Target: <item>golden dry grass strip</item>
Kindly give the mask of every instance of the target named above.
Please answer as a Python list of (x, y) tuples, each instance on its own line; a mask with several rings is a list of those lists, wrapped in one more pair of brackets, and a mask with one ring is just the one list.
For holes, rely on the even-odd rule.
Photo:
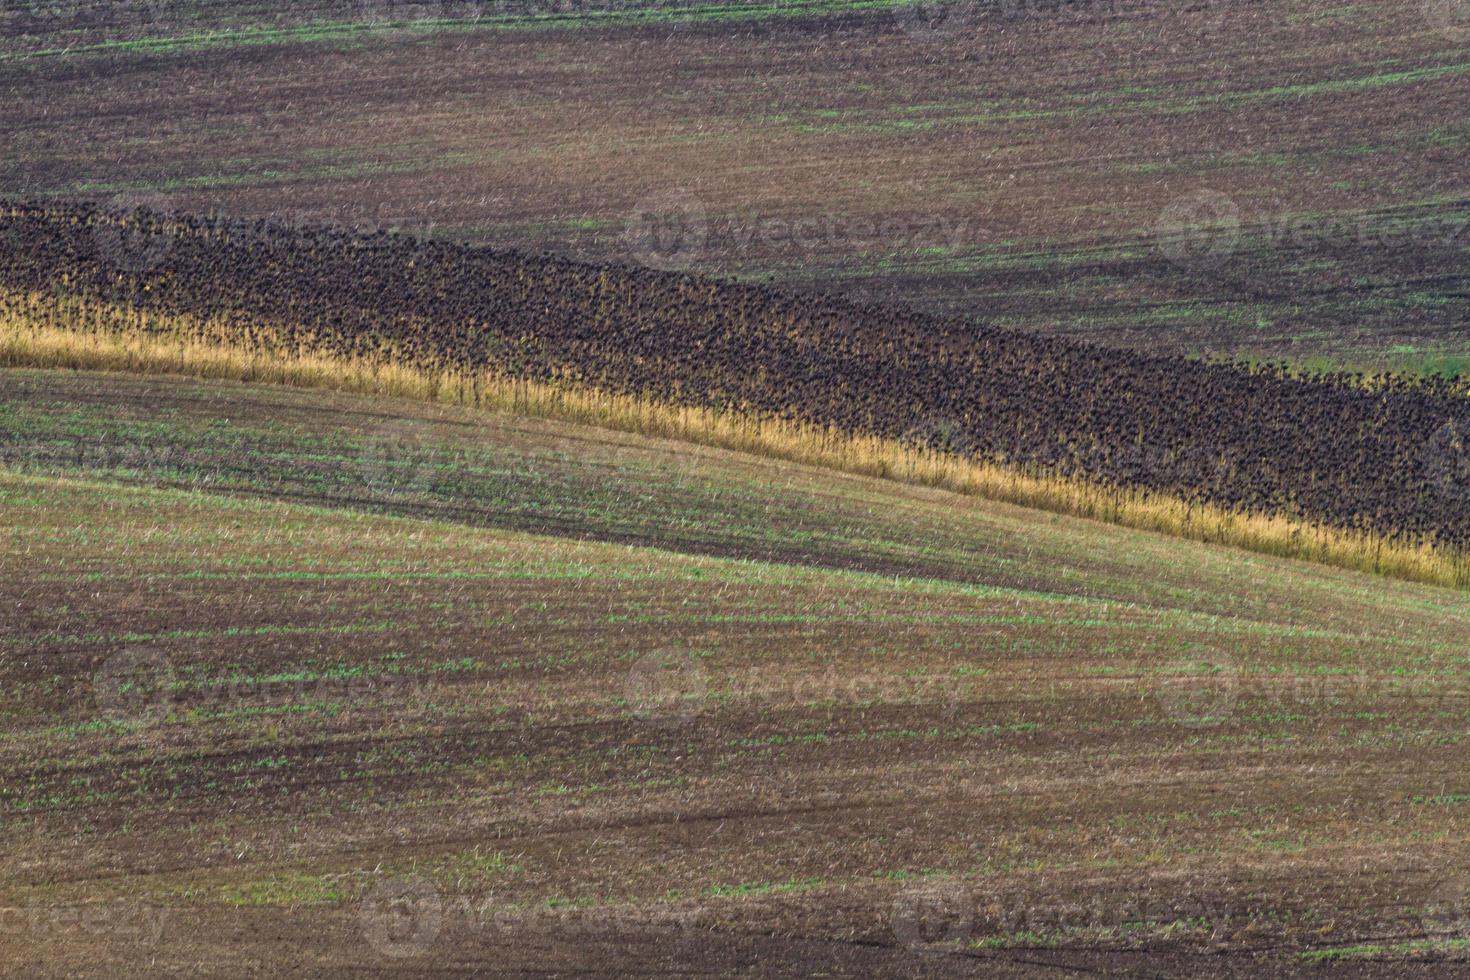
[(93, 300), (0, 290), (0, 366), (162, 373), (349, 391), (471, 406), (691, 442), (920, 485), (1202, 541), (1438, 585), (1464, 587), (1470, 580), (1464, 555), (1432, 542), (1406, 543), (1370, 533), (1331, 528), (1289, 516), (1238, 512), (1153, 491), (1109, 487), (1076, 479), (1046, 475), (907, 446), (895, 440), (840, 431), (833, 428), (654, 402), (582, 387), (567, 387), (505, 377), (491, 370), (428, 370), (382, 358), (351, 358), (286, 343), (267, 325), (253, 328), (250, 342), (240, 340), (238, 328), (219, 321), (149, 312)]

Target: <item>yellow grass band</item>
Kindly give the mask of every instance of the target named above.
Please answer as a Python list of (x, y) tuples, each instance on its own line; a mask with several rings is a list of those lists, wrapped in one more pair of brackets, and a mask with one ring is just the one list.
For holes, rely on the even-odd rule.
[(258, 346), (246, 346), (227, 325), (187, 316), (160, 314), (91, 300), (0, 290), (0, 366), (162, 373), (349, 391), (459, 404), (681, 440), (925, 486), (1277, 556), (1378, 573), (1412, 581), (1457, 587), (1470, 583), (1470, 573), (1463, 555), (1432, 542), (1404, 543), (1375, 534), (1326, 527), (1288, 516), (1242, 513), (1157, 492), (1109, 487), (1071, 478), (1034, 474), (941, 452), (917, 449), (893, 440), (807, 424), (655, 402), (607, 392), (507, 378), (492, 371), (431, 371), (379, 359), (354, 358), (273, 344), (268, 326), (254, 331)]

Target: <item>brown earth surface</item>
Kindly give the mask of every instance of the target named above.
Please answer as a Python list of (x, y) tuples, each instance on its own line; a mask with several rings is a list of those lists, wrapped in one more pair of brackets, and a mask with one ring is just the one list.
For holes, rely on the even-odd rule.
[(502, 16), (535, 5), (401, 4), (223, 5), (185, 16), (180, 4), (152, 3), (143, 22), (80, 27), (54, 18), (13, 28), (0, 39), (0, 189), (11, 195), (62, 195), (367, 226), (774, 281), (1138, 347), (1448, 371), (1465, 365), (1467, 227), (1467, 26), (1452, 2), (1291, 0), (1058, 4), (1013, 0), (934, 32), (891, 4), (784, 4), (638, 21), (639, 3), (601, 20), (572, 7), (560, 19), (532, 24)]
[(569, 973), (830, 975), (1456, 975), (1466, 953), (1465, 679), (1470, 623), (1463, 595), (717, 451), (682, 457), (673, 445), (554, 423), (313, 392), (182, 380), (41, 372), (0, 374), (0, 534), (0, 928), (0, 964), (15, 975)]

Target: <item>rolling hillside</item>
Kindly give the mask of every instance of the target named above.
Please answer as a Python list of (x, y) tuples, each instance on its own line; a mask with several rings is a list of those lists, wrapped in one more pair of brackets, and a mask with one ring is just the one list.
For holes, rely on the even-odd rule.
[(751, 976), (774, 977), (1465, 977), (1470, 969), (1470, 211), (1470, 0), (0, 0), (0, 975), (22, 977)]
[(874, 0), (750, 3), (339, 0), (239, 3), (154, 1), (114, 5), (8, 4), (0, 26), (0, 188), (12, 196), (78, 198), (373, 228), (780, 283), (973, 318), (981, 322), (1136, 347), (1325, 364), (1452, 372), (1466, 365), (1467, 130), (1462, 109), (1470, 90), (1470, 21), (1452, 0), (1253, 0), (901, 3)]
[(1058, 968), (1319, 974), (1321, 960), (1358, 975), (1450, 974), (1464, 965), (1465, 785), (1460, 784), (1470, 620), (1461, 594), (722, 451), (468, 409), (226, 382), (14, 370), (0, 374), (3, 627), (0, 631), (0, 892), (8, 970), (105, 975), (122, 970), (298, 973), (605, 970), (1007, 976)]
[(1470, 405), (1464, 381), (1341, 372), (1305, 375), (1277, 365), (1253, 369), (977, 326), (966, 321), (665, 271), (574, 262), (560, 257), (244, 219), (0, 201), (0, 363), (19, 366), (160, 370), (396, 394), (539, 414), (925, 483), (1067, 513), (1439, 584), (1464, 585), (1470, 532)]

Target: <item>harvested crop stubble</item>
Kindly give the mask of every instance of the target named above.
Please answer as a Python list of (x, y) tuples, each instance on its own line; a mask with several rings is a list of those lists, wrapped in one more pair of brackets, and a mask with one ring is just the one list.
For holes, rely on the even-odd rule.
[[(887, 439), (1005, 467), (1035, 477), (1085, 480), (1126, 494), (1144, 490), (1227, 511), (1289, 517), (1378, 541), (1461, 552), (1470, 544), (1470, 492), (1461, 433), (1470, 433), (1470, 401), (1456, 382), (1342, 374), (1291, 377), (1281, 368), (1254, 369), (1102, 348), (1063, 339), (1017, 334), (970, 322), (647, 269), (582, 264), (547, 255), (201, 216), (109, 212), (88, 204), (56, 204), (0, 203), (0, 274), (5, 320), (73, 330), (95, 309), (94, 329), (118, 330), (120, 318), (145, 331), (171, 330), (185, 340), (225, 340), (271, 352), (343, 358), (466, 379), (496, 377)], [(147, 262), (120, 262), (99, 241), (120, 241), (145, 255)]]

